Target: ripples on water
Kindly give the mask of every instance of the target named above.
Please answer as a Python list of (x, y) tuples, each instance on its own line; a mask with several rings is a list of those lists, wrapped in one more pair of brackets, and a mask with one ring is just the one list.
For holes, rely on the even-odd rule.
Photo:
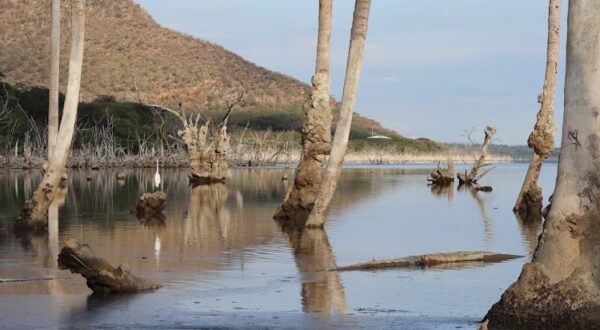
[[(344, 171), (325, 231), (283, 231), (270, 219), (286, 191), (286, 182), (280, 180), (285, 169), (235, 169), (228, 184), (189, 188), (186, 170), (163, 170), (163, 188), (168, 196), (165, 224), (142, 225), (129, 212), (139, 195), (152, 190), (153, 171), (149, 170), (128, 170), (126, 181), (118, 182), (113, 171), (71, 172), (62, 206), (50, 211), (49, 233), (20, 240), (6, 230), (6, 224), (17, 215), (26, 197), (31, 195), (41, 177), (37, 171), (11, 171), (0, 174), (0, 281), (0, 323), (1, 327), (76, 326), (215, 326), (362, 327), (413, 327), (438, 328), (474, 325), (518, 274), (535, 247), (541, 223), (520, 221), (513, 216), (511, 209), (527, 166), (517, 165), (499, 165), (482, 183), (494, 186), (493, 193), (477, 193), (467, 189), (427, 187), (425, 180), (430, 168), (422, 166), (348, 168)], [(152, 293), (107, 298), (91, 295), (81, 277), (56, 268), (56, 259), (60, 243), (68, 238), (76, 238), (91, 245), (96, 253), (114, 264), (126, 263), (134, 274), (162, 282), (166, 287)], [(526, 258), (491, 265), (441, 269), (411, 269), (370, 272), (323, 272), (319, 270), (379, 258), (390, 258), (435, 252), (450, 252), (459, 250), (481, 250), (526, 255)], [(548, 165), (542, 173), (541, 184), (546, 197), (552, 189), (557, 167)]]

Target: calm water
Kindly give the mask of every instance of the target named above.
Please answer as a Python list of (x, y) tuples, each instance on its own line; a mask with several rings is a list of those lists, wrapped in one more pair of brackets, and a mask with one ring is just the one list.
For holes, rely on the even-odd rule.
[[(287, 188), (281, 178), (286, 169), (241, 169), (232, 171), (232, 177), (228, 184), (189, 188), (185, 171), (163, 170), (163, 189), (168, 195), (165, 225), (144, 226), (128, 213), (139, 195), (151, 189), (153, 170), (130, 170), (124, 183), (117, 182), (114, 171), (71, 172), (66, 195), (57, 219), (51, 219), (49, 234), (21, 241), (5, 229), (7, 222), (16, 216), (26, 196), (30, 195), (40, 177), (36, 171), (14, 171), (0, 173), (0, 328), (111, 327), (171, 327), (394, 328), (473, 328), (509, 284), (516, 279), (535, 246), (540, 223), (521, 223), (510, 211), (527, 166), (521, 164), (498, 165), (481, 183), (494, 186), (493, 193), (475, 193), (455, 187), (441, 191), (427, 187), (426, 178), (432, 166), (352, 167), (345, 169), (325, 231), (282, 232), (271, 218)], [(76, 238), (91, 245), (96, 253), (114, 264), (126, 263), (134, 274), (163, 283), (164, 287), (155, 292), (106, 298), (93, 296), (79, 275), (57, 269), (56, 258), (61, 242), (68, 238)], [(383, 258), (391, 258), (435, 252), (450, 252), (459, 250), (482, 250), (523, 255), (527, 257), (501, 263), (442, 269), (408, 269), (362, 272), (319, 272), (320, 269)], [(557, 166), (550, 164), (545, 166), (540, 182), (546, 196), (553, 189)]]

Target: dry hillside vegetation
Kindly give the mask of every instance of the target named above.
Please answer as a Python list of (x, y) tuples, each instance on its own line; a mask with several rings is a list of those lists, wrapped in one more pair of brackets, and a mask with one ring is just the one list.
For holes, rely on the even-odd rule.
[[(246, 91), (246, 102), (249, 108), (298, 105), (304, 101), (308, 92), (308, 86), (292, 78), (262, 68), (217, 45), (164, 28), (155, 22), (144, 9), (130, 0), (87, 0), (86, 54), (83, 72), (82, 89), (82, 101), (90, 101), (101, 95), (110, 95), (119, 100), (137, 101), (140, 96), (147, 102), (176, 106), (181, 100), (185, 108), (202, 109), (221, 106), (220, 100), (242, 88)], [(9, 84), (21, 83), (31, 86), (47, 86), (49, 71), (50, 2), (41, 0), (1, 0), (0, 6), (0, 72), (4, 73)], [(68, 2), (64, 2), (62, 7), (61, 92), (65, 87), (67, 62), (70, 8)], [(140, 95), (135, 90), (136, 84)]]

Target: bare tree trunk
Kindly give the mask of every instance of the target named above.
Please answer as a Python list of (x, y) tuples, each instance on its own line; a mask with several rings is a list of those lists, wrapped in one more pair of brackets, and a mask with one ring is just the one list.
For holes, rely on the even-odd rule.
[(60, 51), (60, 23), (61, 19), (60, 6), (60, 0), (52, 0), (51, 17), (50, 59), (49, 102), (48, 131), (47, 152), (48, 150), (48, 160), (51, 158), (56, 139), (58, 133), (59, 117), (59, 73)]
[(325, 222), (327, 212), (336, 189), (341, 172), (342, 165), (348, 142), (354, 106), (358, 88), (368, 24), (368, 20), (371, 0), (356, 0), (353, 21), (352, 25), (351, 36), (344, 88), (340, 110), (340, 116), (337, 125), (334, 137), (331, 151), (326, 170), (313, 208), (305, 225), (312, 227), (322, 227)]
[(597, 252), (600, 248), (600, 144), (598, 115), (600, 107), (600, 26), (600, 0), (570, 0), (569, 6), (565, 95), (565, 110), (556, 189), (553, 196), (552, 205), (536, 250), (532, 262), (525, 265), (519, 278), (502, 296), (500, 301), (493, 306), (486, 316), (490, 327), (531, 328), (596, 328), (600, 323), (600, 266)]
[(16, 226), (22, 228), (47, 230), (47, 223), (48, 209), (59, 186), (69, 153), (76, 122), (83, 59), (85, 24), (85, 0), (72, 0), (71, 52), (70, 57), (67, 90), (62, 119), (54, 150), (48, 164), (48, 168), (41, 182), (31, 198), (26, 203), (19, 219), (17, 219)]
[[(541, 213), (542, 201), (541, 189), (537, 184), (538, 179), (543, 161), (551, 154), (554, 148), (554, 138), (555, 126), (553, 118), (553, 106), (556, 87), (557, 71), (557, 65), (559, 54), (561, 0), (549, 0), (548, 28), (547, 57), (545, 77), (543, 90), (540, 96), (541, 107), (538, 113), (536, 123), (533, 130), (528, 139), (528, 144), (534, 151), (529, 167), (513, 211), (523, 215), (530, 213), (535, 209), (537, 214)], [(527, 194), (536, 198), (523, 198)]]
[(294, 182), (284, 201), (274, 216), (275, 219), (286, 221), (290, 224), (303, 225), (313, 207), (321, 182), (321, 167), (330, 151), (331, 143), (331, 126), (332, 116), (330, 106), (330, 88), (329, 65), (332, 16), (332, 0), (319, 0), (319, 21), (316, 68), (312, 80), (312, 92), (310, 105), (306, 113), (302, 132), (303, 152), (295, 173)]

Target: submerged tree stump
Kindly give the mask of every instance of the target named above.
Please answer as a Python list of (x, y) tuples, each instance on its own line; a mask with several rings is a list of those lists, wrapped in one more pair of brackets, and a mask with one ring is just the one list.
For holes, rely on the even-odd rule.
[(124, 264), (115, 268), (103, 259), (96, 257), (88, 244), (81, 244), (75, 239), (68, 239), (61, 251), (58, 257), (58, 264), (60, 269), (68, 269), (73, 273), (80, 273), (86, 280), (87, 286), (96, 293), (104, 294), (127, 293), (156, 289), (161, 286), (157, 283), (143, 279), (131, 274)]
[(438, 167), (433, 171), (427, 179), (430, 184), (435, 185), (443, 185), (441, 186), (449, 185), (454, 182), (454, 163), (453, 159), (449, 157), (447, 161), (447, 167), (445, 168), (440, 167), (438, 162)]
[(167, 194), (161, 191), (151, 193), (146, 193), (139, 197), (137, 204), (130, 212), (137, 217), (141, 221), (147, 221), (160, 220), (164, 221), (165, 217), (162, 212), (165, 208), (165, 205)]

